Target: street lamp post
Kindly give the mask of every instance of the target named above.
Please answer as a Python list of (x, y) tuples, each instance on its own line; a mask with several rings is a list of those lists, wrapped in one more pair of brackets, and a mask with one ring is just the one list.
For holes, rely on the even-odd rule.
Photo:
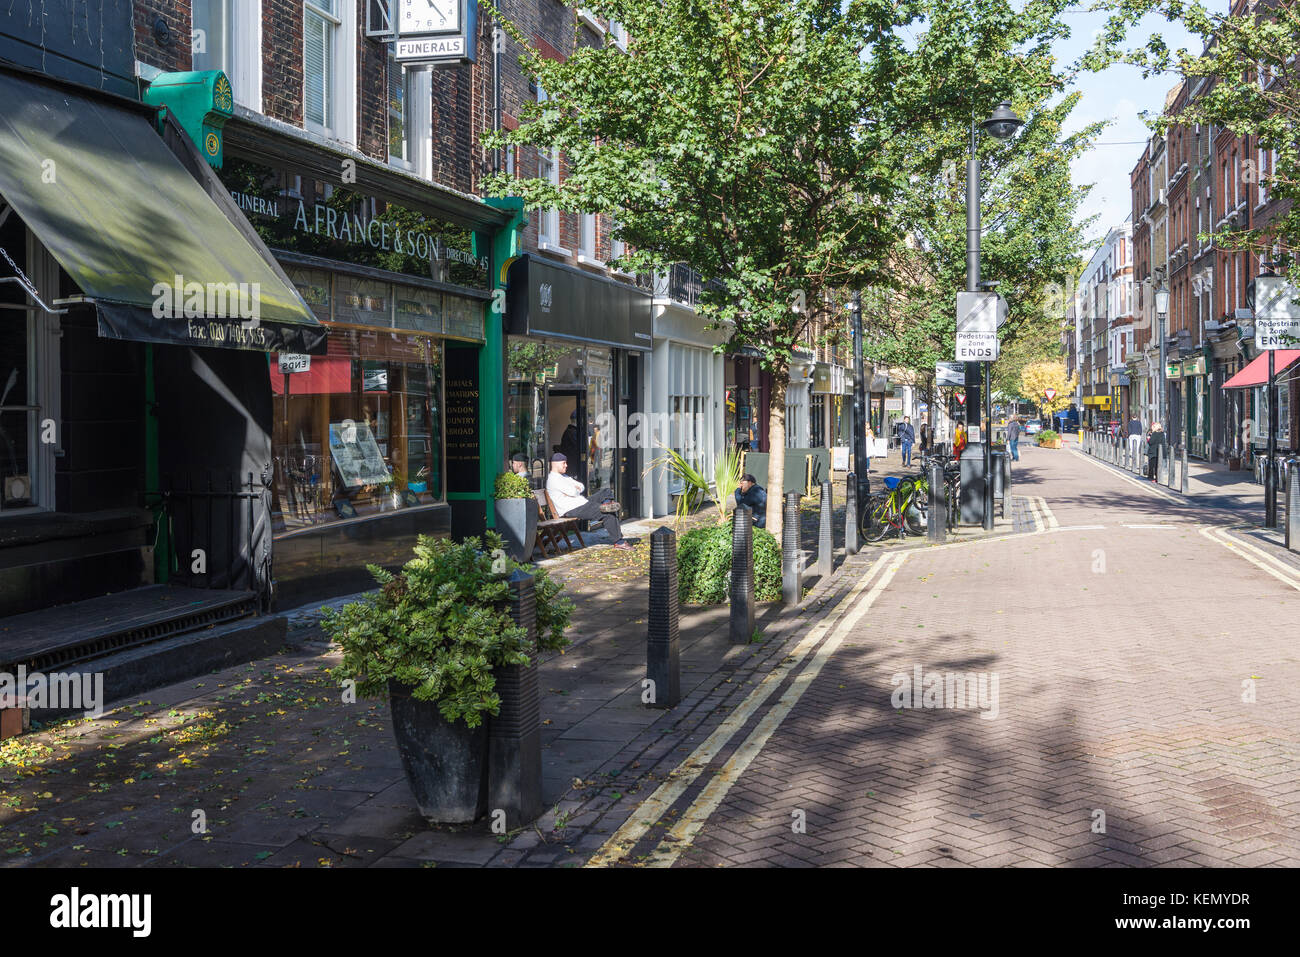
[[(979, 129), (1000, 140), (1009, 139), (1023, 123), (1011, 109), (1009, 101), (1002, 101), (988, 118), (978, 124), (972, 119), (970, 134), (970, 152), (967, 165), (967, 253), (966, 291), (973, 293), (981, 291), (980, 274), (980, 219), (981, 173), (977, 150)], [(983, 452), (983, 526), (985, 530), (993, 530), (993, 494), (991, 447), (992, 429), (988, 362), (984, 364), (983, 388), (986, 417), (981, 433)], [(978, 401), (971, 402), (968, 395), (966, 413), (968, 428), (974, 405), (974, 415), (979, 416)], [(968, 386), (974, 381), (979, 382), (979, 372), (970, 368), (975, 363), (968, 363), (966, 378)]]
[(1157, 399), (1157, 420), (1169, 435), (1168, 423), (1165, 422), (1166, 384), (1166, 346), (1165, 323), (1168, 312), (1169, 294), (1162, 281), (1161, 285), (1154, 293), (1155, 310), (1157, 315), (1157, 333), (1159, 340), (1159, 389)]
[(866, 443), (866, 388), (863, 356), (862, 333), (861, 296), (859, 289), (852, 292), (851, 314), (853, 345), (854, 389), (853, 398), (853, 414), (854, 424), (853, 449), (856, 484), (856, 505), (860, 515), (867, 507), (870, 488), (866, 465), (868, 458)]

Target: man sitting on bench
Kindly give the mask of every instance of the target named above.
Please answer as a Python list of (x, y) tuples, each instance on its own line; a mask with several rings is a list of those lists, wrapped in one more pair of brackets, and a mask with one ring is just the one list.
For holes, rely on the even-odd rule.
[(598, 489), (590, 500), (583, 495), (584, 488), (581, 483), (566, 476), (567, 458), (565, 454), (557, 452), (551, 457), (551, 470), (546, 483), (546, 491), (556, 510), (565, 518), (600, 519), (616, 548), (628, 550), (633, 547), (623, 538), (618, 513), (621, 507), (612, 498), (612, 489)]

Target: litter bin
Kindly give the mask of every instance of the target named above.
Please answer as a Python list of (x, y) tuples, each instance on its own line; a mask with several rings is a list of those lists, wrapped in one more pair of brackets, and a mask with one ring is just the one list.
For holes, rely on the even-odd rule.
[(969, 443), (960, 456), (960, 523), (966, 525), (982, 525), (984, 513), (984, 481), (983, 442)]

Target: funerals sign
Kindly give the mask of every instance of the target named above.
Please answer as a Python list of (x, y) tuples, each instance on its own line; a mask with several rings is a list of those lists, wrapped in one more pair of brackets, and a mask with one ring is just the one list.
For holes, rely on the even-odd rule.
[(395, 59), (407, 65), (453, 65), (472, 62), (476, 59), (472, 40), (476, 35), (477, 0), (391, 0), (389, 29), (382, 36), (393, 41)]

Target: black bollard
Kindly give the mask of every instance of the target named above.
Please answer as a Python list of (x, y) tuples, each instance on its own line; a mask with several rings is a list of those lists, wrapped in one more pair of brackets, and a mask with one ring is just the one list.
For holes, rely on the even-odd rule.
[(747, 644), (752, 640), (755, 629), (755, 596), (754, 585), (752, 512), (747, 508), (741, 507), (733, 510), (732, 554), (729, 591), (730, 609), (730, 641), (734, 644)]
[(647, 685), (643, 687), (643, 702), (649, 707), (664, 709), (674, 707), (680, 700), (679, 612), (678, 577), (675, 534), (670, 528), (662, 527), (651, 533), (650, 576), (647, 652)]
[[(543, 811), (540, 706), (538, 667), (535, 660), (526, 665), (512, 665), (494, 669), (496, 690), (500, 697), (500, 713), (489, 722), (489, 814), (504, 810), (506, 828), (512, 830), (526, 825), (536, 819)], [(517, 568), (508, 576), (509, 612), (513, 622), (527, 630), (527, 643), (531, 648), (536, 638), (535, 586), (533, 576)]]
[(786, 493), (784, 506), (782, 544), (782, 604), (798, 606), (802, 596), (802, 574), (801, 531), (799, 511), (800, 494), (793, 491)]
[(859, 551), (857, 506), (856, 473), (848, 472), (846, 478), (845, 544), (845, 550), (846, 556), (855, 554)]
[(817, 574), (823, 581), (833, 573), (833, 549), (832, 516), (833, 510), (832, 485), (830, 481), (822, 481), (821, 491)]
[(946, 531), (948, 506), (946, 494), (945, 473), (942, 464), (936, 461), (931, 463), (929, 471), (929, 503), (927, 515), (927, 539), (931, 542), (943, 542), (946, 538)]
[(1292, 457), (1290, 464), (1287, 490), (1284, 534), (1285, 538), (1285, 547), (1291, 551), (1300, 551), (1300, 467), (1300, 460)]

